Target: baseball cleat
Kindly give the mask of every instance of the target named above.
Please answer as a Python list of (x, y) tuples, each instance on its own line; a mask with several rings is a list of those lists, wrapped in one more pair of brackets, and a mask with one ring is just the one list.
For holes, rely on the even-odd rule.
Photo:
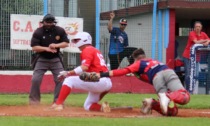
[(146, 114), (152, 114), (152, 103), (153, 99), (151, 98), (145, 98), (142, 102), (141, 113)]
[(50, 108), (57, 111), (60, 111), (64, 109), (64, 106), (62, 104), (58, 105), (55, 103), (50, 107)]
[(166, 115), (168, 111), (168, 107), (170, 100), (166, 95), (165, 93), (158, 93), (160, 105), (162, 112), (162, 113)]
[(101, 111), (106, 113), (111, 112), (111, 109), (108, 102), (103, 102), (101, 106)]

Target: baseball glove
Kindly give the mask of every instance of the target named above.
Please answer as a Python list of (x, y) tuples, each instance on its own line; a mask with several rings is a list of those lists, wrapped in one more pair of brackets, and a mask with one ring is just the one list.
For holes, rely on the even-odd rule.
[(80, 74), (80, 76), (79, 76), (81, 80), (88, 82), (98, 82), (100, 78), (99, 78), (95, 72), (90, 72), (92, 73), (83, 72), (85, 73)]

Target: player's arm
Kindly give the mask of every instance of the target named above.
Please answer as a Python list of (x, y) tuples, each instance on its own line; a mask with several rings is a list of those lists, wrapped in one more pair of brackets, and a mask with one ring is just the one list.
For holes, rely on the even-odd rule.
[(133, 72), (127, 68), (123, 68), (125, 69), (118, 69), (106, 72), (97, 73), (93, 72), (89, 73), (85, 72), (81, 74), (80, 75), (80, 79), (84, 81), (91, 82), (97, 82), (101, 79), (99, 78), (105, 77), (120, 76), (124, 75), (128, 73)]
[(202, 44), (206, 42), (208, 41), (205, 39), (203, 39), (199, 40), (195, 39), (192, 41), (196, 44)]
[(131, 72), (129, 69), (125, 68), (123, 69), (118, 69), (107, 72), (102, 72), (97, 74), (100, 78), (103, 77), (107, 77), (118, 76), (122, 76), (127, 74)]
[(70, 71), (61, 71), (59, 75), (58, 74), (58, 78), (62, 78), (60, 80), (68, 76), (75, 75), (79, 75), (84, 72), (88, 70), (90, 65), (93, 60), (93, 56), (92, 56), (91, 52), (85, 51), (87, 52), (84, 52), (81, 54), (82, 64), (74, 69)]
[(202, 44), (206, 42), (206, 39), (197, 40), (196, 34), (194, 32), (190, 32), (189, 37), (190, 41), (194, 42), (196, 44)]
[(120, 76), (125, 75), (129, 73), (133, 73), (138, 71), (140, 66), (140, 61), (138, 61), (129, 66), (125, 68), (121, 69), (116, 69), (108, 72), (104, 72), (97, 74), (99, 77), (105, 77)]
[(31, 41), (31, 44), (32, 50), (39, 53), (40, 52), (45, 52), (43, 51), (54, 53), (58, 52), (56, 51), (58, 50), (52, 49), (51, 49), (48, 47), (41, 46), (40, 42), (41, 44), (41, 39), (39, 39), (43, 37), (42, 36), (38, 30), (36, 30), (33, 34)]
[(50, 44), (49, 47), (53, 49), (59, 48), (63, 48), (68, 47), (68, 42), (62, 42), (60, 43), (56, 43), (58, 44), (54, 43)]
[(81, 73), (86, 71), (87, 69), (88, 71), (88, 66), (82, 65), (80, 66), (79, 66), (74, 69), (70, 71), (66, 71), (68, 72), (68, 76), (73, 75), (77, 75), (81, 74)]
[(69, 40), (65, 31), (62, 29), (60, 32), (60, 36), (61, 34), (59, 42), (61, 43), (53, 43), (48, 46), (53, 49), (60, 48), (64, 48), (68, 47), (69, 43)]
[(210, 40), (207, 34), (205, 32), (204, 34), (206, 41), (207, 42), (203, 43), (204, 46), (208, 46), (210, 44)]
[(79, 66), (72, 70), (68, 71), (61, 71), (58, 76), (58, 79), (61, 81), (65, 78), (69, 76), (76, 75), (78, 75), (82, 73), (87, 70), (88, 70), (88, 66), (82, 65), (80, 66)]
[(113, 28), (112, 25), (114, 23), (112, 23), (115, 16), (116, 15), (112, 12), (111, 14), (110, 12), (110, 19), (108, 23), (108, 31), (111, 32)]

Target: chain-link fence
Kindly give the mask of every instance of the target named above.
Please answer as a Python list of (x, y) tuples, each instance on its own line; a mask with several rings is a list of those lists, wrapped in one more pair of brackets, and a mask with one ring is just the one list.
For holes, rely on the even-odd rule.
[[(116, 13), (112, 23), (113, 27), (120, 28), (119, 20), (123, 18), (127, 19), (127, 25), (125, 28), (125, 32), (121, 32), (127, 34), (128, 40), (127, 48), (132, 50), (134, 48), (144, 48), (148, 57), (152, 57), (158, 59), (162, 61), (166, 61), (166, 52), (168, 41), (169, 31), (167, 31), (169, 28), (169, 11), (167, 8), (155, 9), (154, 11), (154, 0), (100, 0), (100, 6), (96, 6), (96, 0), (0, 0), (0, 4), (1, 8), (0, 13), (0, 67), (1, 70), (30, 70), (30, 62), (32, 51), (28, 50), (14, 50), (10, 49), (10, 14), (42, 15), (46, 13), (50, 13), (54, 15), (54, 16), (65, 17), (83, 18), (83, 30), (88, 32), (92, 35), (94, 47), (98, 43), (100, 48), (99, 48), (103, 54), (105, 59), (108, 64), (110, 63), (110, 35), (110, 31), (108, 31), (107, 26), (110, 20), (110, 13), (112, 12)], [(75, 53), (70, 53), (64, 52), (64, 62), (66, 69), (71, 69), (80, 64), (79, 54)], [(122, 57), (117, 56), (117, 65), (125, 66), (129, 64), (129, 57), (126, 52)], [(98, 7), (100, 11), (100, 32), (101, 33), (96, 33), (96, 11)], [(181, 0), (179, 1), (202, 2), (210, 2), (207, 0)], [(117, 39), (119, 39), (119, 42), (123, 42), (121, 35), (116, 35)], [(157, 2), (172, 1), (174, 0), (157, 0)], [(95, 39), (98, 34), (100, 39), (99, 42)], [(115, 46), (115, 49), (120, 48)], [(120, 49), (118, 49), (119, 53), (120, 53)], [(123, 61), (120, 63), (121, 59)]]

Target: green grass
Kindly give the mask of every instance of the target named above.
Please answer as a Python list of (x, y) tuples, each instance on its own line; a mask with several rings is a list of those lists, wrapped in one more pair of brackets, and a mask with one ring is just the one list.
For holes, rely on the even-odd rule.
[[(165, 117), (143, 118), (113, 118), (115, 119), (102, 117), (88, 118), (69, 118), (63, 117), (65, 118), (59, 117), (8, 117), (0, 116), (0, 126), (59, 126), (81, 126), (85, 125), (90, 126), (143, 126), (201, 126), (201, 125), (205, 126), (210, 125), (210, 118), (189, 118), (169, 117)], [(144, 98), (149, 97), (157, 98), (157, 95), (153, 94), (107, 94), (102, 101), (108, 101), (111, 107), (122, 106), (132, 106), (137, 108), (140, 107), (141, 102)], [(0, 94), (0, 106), (5, 106), (5, 105), (9, 106), (18, 105), (28, 105), (28, 94)], [(192, 95), (191, 100), (189, 104), (182, 106), (178, 106), (182, 108), (205, 109), (210, 109), (210, 95)], [(88, 94), (70, 94), (66, 101), (64, 105), (71, 106), (77, 106), (82, 107), (85, 100)], [(42, 94), (42, 98), (41, 103), (44, 104), (49, 105), (52, 103), (53, 95), (51, 94)]]
[(208, 118), (180, 118), (172, 117), (174, 118), (169, 117), (165, 117), (147, 118), (113, 118), (115, 119), (107, 118), (97, 118), (99, 117), (93, 118), (66, 118), (57, 117), (59, 118), (47, 117), (0, 117), (0, 126), (206, 126), (210, 125), (210, 119)]
[[(157, 98), (157, 95), (153, 94), (123, 94), (119, 93), (121, 94), (108, 94), (101, 100), (103, 101), (107, 101), (109, 102), (111, 107), (124, 106), (128, 106), (139, 107), (143, 99), (148, 97)], [(27, 105), (28, 103), (28, 94), (1, 94), (0, 97), (0, 105), (9, 105), (7, 106), (16, 105)], [(210, 95), (192, 95), (191, 98), (191, 100), (189, 104), (183, 106), (179, 106), (180, 108), (184, 108), (205, 109), (210, 109)], [(87, 96), (87, 94), (70, 94), (65, 102), (65, 105), (70, 106), (78, 106), (82, 107), (85, 100)], [(52, 103), (53, 95), (51, 94), (42, 94), (41, 103), (44, 104), (50, 104)]]

